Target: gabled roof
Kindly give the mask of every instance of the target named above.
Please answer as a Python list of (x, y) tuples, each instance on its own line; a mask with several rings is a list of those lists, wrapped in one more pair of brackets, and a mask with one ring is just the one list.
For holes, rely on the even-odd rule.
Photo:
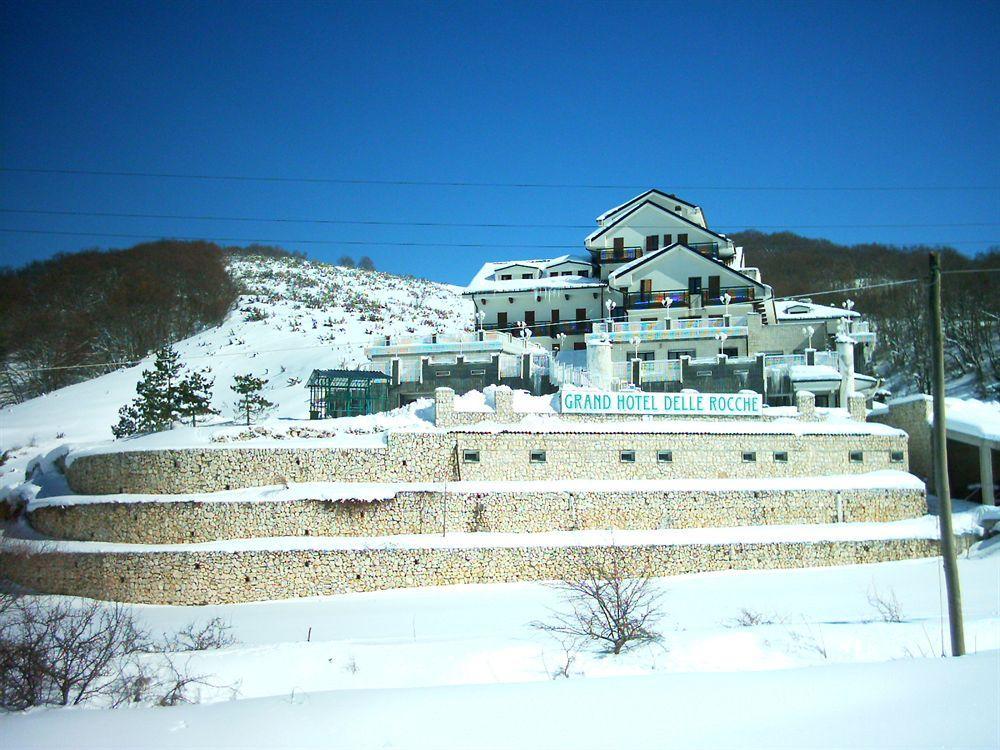
[(676, 243), (634, 260), (620, 267), (609, 274), (608, 280), (610, 281), (633, 271), (644, 264), (677, 249), (682, 249), (693, 254), (707, 262), (717, 265), (729, 272), (745, 279), (750, 284), (759, 288), (765, 288), (764, 284), (713, 258), (704, 255), (681, 243)]
[(528, 291), (536, 289), (565, 289), (596, 286), (604, 286), (604, 283), (592, 277), (566, 276), (559, 276), (529, 279), (514, 279), (503, 281), (493, 278), (499, 270), (517, 265), (537, 269), (542, 271), (552, 266), (570, 261), (591, 267), (592, 263), (587, 259), (568, 254), (550, 259), (520, 260), (484, 263), (462, 294), (472, 294), (498, 292)]
[(615, 213), (653, 194), (668, 198), (691, 208), (701, 208), (674, 195), (665, 193), (657, 189), (653, 188), (646, 191), (615, 207), (606, 211), (596, 218), (599, 223)]
[(596, 239), (616, 226), (633, 214), (642, 208), (648, 205), (697, 229), (705, 232), (719, 239), (724, 242), (730, 242), (727, 238), (680, 215), (663, 207), (656, 203), (647, 199), (638, 204), (606, 226), (599, 229), (589, 235), (585, 239), (585, 244)]

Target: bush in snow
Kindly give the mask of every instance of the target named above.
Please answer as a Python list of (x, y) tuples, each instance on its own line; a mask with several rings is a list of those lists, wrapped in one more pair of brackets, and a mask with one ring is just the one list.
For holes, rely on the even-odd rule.
[[(123, 605), (90, 601), (81, 605), (59, 600), (53, 602), (37, 597), (16, 597), (0, 592), (0, 709), (19, 710), (45, 705), (67, 706), (94, 703), (114, 707), (132, 703), (152, 703), (163, 705), (196, 702), (199, 687), (214, 687), (205, 676), (192, 674), (171, 655), (173, 643), (191, 633), (202, 633), (192, 624), (178, 636), (171, 636), (159, 644), (137, 622), (129, 609)], [(219, 630), (211, 622), (206, 630)]]
[(554, 611), (550, 622), (533, 622), (532, 627), (565, 637), (599, 641), (610, 653), (619, 654), (629, 644), (656, 641), (662, 636), (651, 626), (662, 615), (659, 605), (661, 595), (654, 590), (651, 577), (648, 573), (634, 573), (627, 570), (621, 555), (613, 554), (609, 560), (599, 560), (590, 555), (581, 558), (585, 574), (579, 578), (574, 577), (553, 584), (563, 595), (570, 611)]
[(368, 256), (363, 256), (359, 261), (357, 267), (362, 270), (369, 271), (375, 271), (376, 269), (375, 265), (372, 259)]
[(236, 375), (231, 389), (240, 397), (235, 406), (237, 416), (241, 419), (245, 419), (247, 427), (251, 424), (253, 420), (275, 405), (262, 396), (261, 390), (269, 382), (265, 379), (256, 377), (251, 374), (245, 375)]

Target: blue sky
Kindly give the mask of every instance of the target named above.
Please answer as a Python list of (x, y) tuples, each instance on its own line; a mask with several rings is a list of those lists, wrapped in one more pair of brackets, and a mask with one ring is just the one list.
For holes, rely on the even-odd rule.
[[(137, 241), (120, 235), (225, 237), (269, 240), (323, 259), (369, 254), (381, 268), (464, 284), (484, 260), (552, 255), (579, 248), (596, 214), (639, 191), (628, 186), (656, 186), (702, 205), (713, 228), (780, 227), (844, 242), (948, 242), (969, 253), (1000, 243), (998, 91), (1000, 6), (995, 3), (710, 3), (224, 3), (55, 3), (10, 1), (0, 8), (0, 167), (223, 175), (622, 186), (603, 188), (462, 187), (204, 180), (0, 172), (0, 209), (265, 218), (570, 225), (559, 227), (463, 228), (45, 215), (0, 212), (0, 229), (89, 234), (25, 234), (0, 231), (1, 263), (14, 264), (88, 246), (122, 247)], [(336, 245), (349, 241), (429, 243), (421, 247)], [(516, 247), (458, 248), (447, 244), (512, 245)], [(759, 190), (791, 187), (847, 190)]]

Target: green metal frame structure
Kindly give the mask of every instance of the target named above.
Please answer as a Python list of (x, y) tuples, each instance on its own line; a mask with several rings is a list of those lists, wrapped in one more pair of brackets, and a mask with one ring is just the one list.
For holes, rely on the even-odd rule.
[(310, 419), (320, 419), (363, 415), (386, 411), (390, 410), (389, 397), (390, 377), (381, 372), (358, 370), (314, 370), (307, 383), (310, 393)]

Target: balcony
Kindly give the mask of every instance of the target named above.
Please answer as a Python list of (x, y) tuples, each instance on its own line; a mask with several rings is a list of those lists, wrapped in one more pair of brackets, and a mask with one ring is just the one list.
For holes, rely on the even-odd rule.
[[(647, 309), (668, 307), (690, 307), (691, 293), (687, 290), (649, 290), (624, 293), (624, 309)], [(751, 286), (721, 288), (718, 295), (712, 296), (703, 291), (701, 302), (702, 306), (719, 305), (724, 305), (722, 298), (727, 292), (730, 297), (730, 304), (747, 303), (755, 300), (756, 288)]]
[(696, 320), (667, 320), (651, 322), (597, 323), (595, 332), (587, 337), (587, 340), (607, 340), (613, 343), (631, 343), (635, 338), (642, 342), (712, 339), (723, 333), (729, 338), (746, 337), (748, 333), (746, 316), (731, 317), (727, 326), (724, 318), (708, 318)]
[[(553, 337), (561, 333), (568, 335), (579, 335), (591, 333), (592, 323), (588, 321), (565, 320), (559, 321), (540, 321), (536, 320), (527, 327), (532, 331), (532, 336), (548, 336)], [(503, 330), (515, 337), (519, 337), (519, 329), (516, 323), (507, 322), (502, 330), (494, 323), (483, 323), (482, 328), (486, 331), (494, 331)]]
[(640, 257), (643, 255), (644, 251), (643, 247), (626, 247), (617, 249), (605, 249), (592, 251), (598, 263), (603, 264), (628, 262)]

